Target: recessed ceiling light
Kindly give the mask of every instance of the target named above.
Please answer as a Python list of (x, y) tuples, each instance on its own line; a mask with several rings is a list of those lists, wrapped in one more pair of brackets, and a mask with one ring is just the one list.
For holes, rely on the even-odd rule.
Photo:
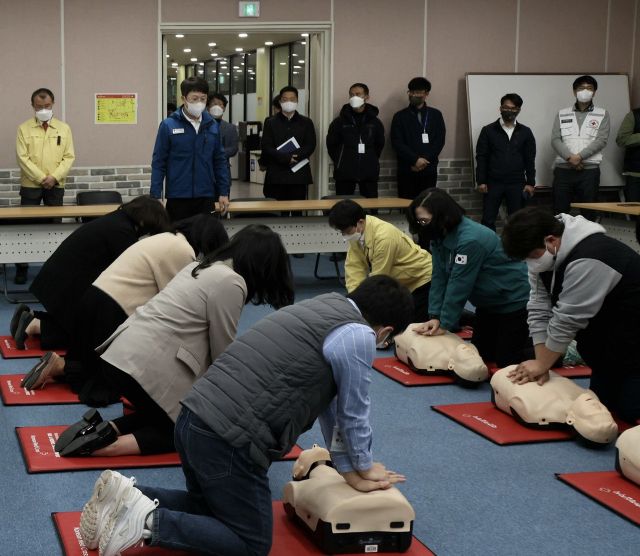
[(233, 66), (234, 69), (239, 69), (239, 66)]
[(305, 62), (305, 60), (299, 60), (299, 63), (304, 64)]
[(296, 69), (301, 69), (301, 66), (294, 65), (293, 68)]
[(268, 41), (264, 43), (266, 46), (270, 46), (274, 44), (272, 41)]
[(188, 53), (192, 51), (190, 50), (192, 49), (188, 48), (183, 50), (185, 51), (183, 52)]
[(203, 74), (205, 72), (203, 70), (199, 70), (198, 72), (199, 74)]
[(301, 36), (303, 37), (307, 37), (310, 35), (307, 33), (302, 33)]
[(184, 35), (181, 34), (177, 34), (176, 36), (175, 34), (176, 38), (184, 38)]
[(197, 58), (192, 58), (190, 59), (192, 62), (196, 62), (197, 60)]
[(286, 65), (286, 62), (280, 62), (280, 65)]
[(217, 46), (216, 45), (216, 43), (214, 42), (210, 43), (208, 43), (208, 46), (213, 47)]
[(302, 41), (301, 43), (302, 45), (306, 45), (306, 41)]
[(294, 70), (293, 74), (299, 74), (299, 72), (295, 71)]
[(168, 54), (165, 56), (168, 58), (171, 56)]
[(239, 47), (235, 49), (237, 53), (238, 52), (242, 52), (243, 50), (244, 49)]
[(243, 66), (246, 64), (244, 62), (240, 64)]
[(213, 52), (209, 54), (212, 56), (210, 57), (217, 57), (217, 53)]
[(238, 35), (240, 38), (244, 38), (248, 37), (248, 34), (247, 33), (241, 33)]
[(178, 65), (178, 64), (174, 62), (175, 63), (170, 64), (173, 66), (171, 67), (177, 67)]
[(204, 62), (200, 62), (199, 65), (204, 66), (205, 65)]
[(293, 52), (292, 56), (296, 57), (300, 56), (298, 54), (294, 53)]

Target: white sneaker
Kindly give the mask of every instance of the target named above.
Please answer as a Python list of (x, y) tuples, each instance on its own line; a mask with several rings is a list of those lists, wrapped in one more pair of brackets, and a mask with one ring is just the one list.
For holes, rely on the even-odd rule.
[(124, 491), (128, 486), (133, 486), (136, 482), (134, 477), (127, 478), (115, 471), (105, 470), (96, 481), (91, 499), (86, 503), (82, 512), (80, 523), (80, 532), (87, 548), (92, 550), (98, 548), (99, 540), (111, 513), (117, 506), (121, 499)]
[(136, 487), (130, 486), (124, 490), (121, 499), (116, 509), (112, 512), (100, 539), (99, 556), (117, 556), (130, 547), (140, 543), (144, 544), (144, 538), (150, 538), (150, 531), (145, 531), (147, 517), (158, 505), (158, 500), (153, 501), (144, 495)]

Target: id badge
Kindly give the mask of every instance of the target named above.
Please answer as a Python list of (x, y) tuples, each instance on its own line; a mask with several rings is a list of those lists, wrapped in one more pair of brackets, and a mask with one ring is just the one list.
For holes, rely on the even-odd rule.
[(358, 146), (358, 153), (360, 154), (364, 154), (365, 152), (365, 144), (363, 143), (359, 143)]
[(428, 133), (423, 133), (422, 136), (422, 142), (426, 144), (427, 143), (429, 143), (429, 140)]
[(346, 450), (345, 444), (340, 432), (338, 426), (335, 426), (333, 432), (331, 444), (330, 451), (337, 452), (345, 452)]

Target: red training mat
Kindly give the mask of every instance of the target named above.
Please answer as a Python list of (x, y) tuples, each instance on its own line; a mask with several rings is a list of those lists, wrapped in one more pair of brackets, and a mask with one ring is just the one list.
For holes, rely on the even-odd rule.
[[(63, 426), (25, 427), (17, 427), (16, 430), (26, 463), (28, 473), (56, 472), (98, 469), (112, 469), (150, 467), (180, 466), (180, 458), (176, 452), (164, 454), (142, 456), (92, 457), (61, 457), (54, 450), (54, 446), (59, 436), (69, 425)], [(296, 445), (281, 461), (296, 460), (302, 451), (300, 447)]]
[(556, 474), (557, 478), (568, 484), (589, 497), (636, 524), (640, 526), (640, 487), (622, 476), (616, 471), (604, 471), (602, 472), (595, 472)]
[[(52, 350), (46, 351), (41, 349), (39, 336), (33, 336), (28, 338), (25, 342), (26, 350), (20, 350), (18, 349), (12, 336), (0, 336), (0, 351), (5, 359), (16, 358), (31, 358), (40, 357)], [(59, 355), (63, 356), (66, 354), (66, 350), (53, 350)]]
[[(324, 555), (286, 515), (281, 501), (272, 502), (274, 518), (273, 543), (269, 556), (319, 556)], [(90, 551), (85, 548), (80, 534), (79, 525), (81, 512), (65, 512), (52, 514), (66, 556), (84, 556), (97, 554), (97, 551)], [(171, 551), (154, 547), (132, 548), (122, 553), (126, 556), (175, 556), (182, 556), (188, 553)], [(406, 556), (436, 556), (430, 550), (414, 537), (410, 548), (402, 554)], [(387, 553), (391, 555), (399, 553)]]
[[(557, 374), (564, 377), (569, 378), (582, 378), (591, 377), (592, 372), (591, 368), (585, 365), (576, 365), (574, 366), (566, 365), (561, 368), (552, 368), (551, 370)], [(494, 366), (489, 369), (491, 375), (495, 374), (500, 369)]]
[(52, 380), (47, 381), (44, 388), (39, 388), (35, 390), (28, 390), (19, 386), (26, 375), (22, 375), (4, 375), (0, 376), (0, 394), (5, 405), (34, 405), (57, 404), (76, 404), (80, 403), (77, 395), (72, 392), (69, 385)]
[(490, 402), (432, 406), (432, 409), (450, 418), (469, 429), (500, 445), (506, 445), (552, 441), (568, 440), (574, 438), (576, 432), (572, 429), (559, 430), (532, 429), (519, 424), (514, 418), (498, 409)]
[(472, 338), (473, 334), (473, 328), (469, 326), (463, 326), (461, 331), (456, 333), (455, 334), (460, 337), (460, 338), (465, 340), (469, 340)]
[(373, 364), (374, 369), (405, 386), (426, 386), (446, 384), (451, 384), (455, 383), (455, 377), (446, 375), (432, 375), (428, 376), (417, 374), (404, 363), (395, 357), (385, 358), (376, 359)]

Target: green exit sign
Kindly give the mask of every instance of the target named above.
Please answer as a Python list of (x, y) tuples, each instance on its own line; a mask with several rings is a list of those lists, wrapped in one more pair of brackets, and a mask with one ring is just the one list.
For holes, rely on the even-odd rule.
[(239, 4), (239, 17), (259, 17), (260, 13), (260, 2), (252, 2), (241, 1)]

